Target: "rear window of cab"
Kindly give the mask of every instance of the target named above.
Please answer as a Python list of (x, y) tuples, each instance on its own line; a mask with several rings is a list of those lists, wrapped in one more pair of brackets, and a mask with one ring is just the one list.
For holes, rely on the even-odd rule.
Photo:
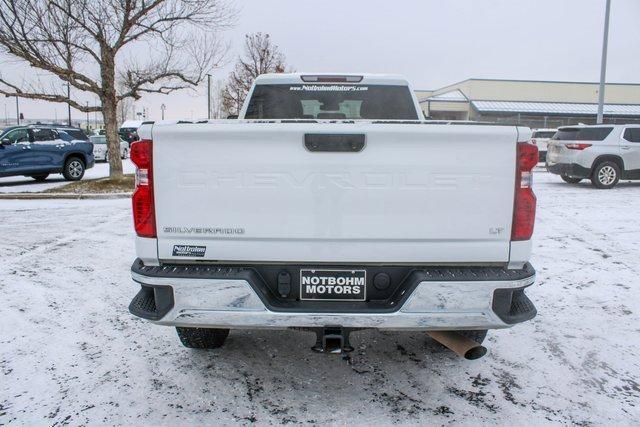
[(286, 84), (256, 85), (252, 94), (245, 117), (247, 119), (296, 119), (329, 120), (419, 120), (409, 86), (380, 85), (355, 85), (338, 83), (340, 84)]

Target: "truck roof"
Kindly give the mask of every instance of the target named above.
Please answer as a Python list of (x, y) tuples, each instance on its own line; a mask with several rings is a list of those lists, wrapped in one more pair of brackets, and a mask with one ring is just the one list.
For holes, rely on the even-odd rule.
[[(257, 77), (255, 83), (258, 84), (299, 84), (303, 83), (312, 84), (363, 84), (382, 85), (409, 86), (407, 79), (400, 75), (360, 73), (334, 73), (312, 72), (297, 72), (295, 73), (278, 73), (264, 74)], [(344, 76), (345, 80), (341, 80)]]

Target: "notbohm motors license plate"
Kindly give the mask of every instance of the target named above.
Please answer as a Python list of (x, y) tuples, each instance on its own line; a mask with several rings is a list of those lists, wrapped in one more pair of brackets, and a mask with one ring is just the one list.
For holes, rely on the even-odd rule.
[(336, 270), (306, 269), (300, 271), (300, 300), (326, 300), (330, 301), (343, 300), (351, 300), (364, 301), (366, 298), (366, 270)]

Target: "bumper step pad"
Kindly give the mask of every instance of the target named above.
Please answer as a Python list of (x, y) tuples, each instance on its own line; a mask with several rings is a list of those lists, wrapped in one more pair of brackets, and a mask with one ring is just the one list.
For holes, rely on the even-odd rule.
[(139, 317), (150, 320), (159, 320), (163, 317), (173, 308), (174, 304), (173, 292), (170, 286), (156, 286), (152, 287), (143, 285), (131, 302), (129, 306), (129, 311), (133, 314)]
[(524, 287), (517, 289), (499, 289), (495, 291), (493, 302), (493, 310), (504, 322), (511, 325), (529, 320), (536, 316), (537, 310), (531, 300), (524, 294)]

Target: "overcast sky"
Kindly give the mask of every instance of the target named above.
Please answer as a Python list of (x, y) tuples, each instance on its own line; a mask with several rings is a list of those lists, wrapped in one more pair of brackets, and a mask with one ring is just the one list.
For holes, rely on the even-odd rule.
[[(288, 64), (299, 71), (395, 73), (405, 75), (417, 89), (435, 89), (470, 77), (543, 80), (598, 81), (599, 75), (605, 0), (352, 0), (301, 1), (297, 0), (237, 0), (241, 12), (236, 26), (224, 34), (232, 47), (228, 66), (213, 73), (219, 78), (226, 76), (234, 59), (241, 52), (244, 33), (261, 31), (270, 34), (286, 56)], [(612, 7), (607, 82), (640, 82), (640, 0), (612, 0)], [(183, 92), (165, 96), (148, 96), (135, 105), (139, 111), (144, 105), (150, 112), (150, 118), (159, 118), (161, 102), (167, 105), (166, 118), (206, 117), (206, 85), (202, 85), (197, 92)], [(66, 105), (22, 100), (20, 106), (26, 117), (66, 117)], [(2, 98), (0, 102), (0, 115), (4, 118), (4, 103), (10, 116), (15, 117), (15, 100)], [(5, 77), (12, 78), (13, 67), (2, 67)], [(73, 111), (73, 117), (84, 118), (84, 114)]]

